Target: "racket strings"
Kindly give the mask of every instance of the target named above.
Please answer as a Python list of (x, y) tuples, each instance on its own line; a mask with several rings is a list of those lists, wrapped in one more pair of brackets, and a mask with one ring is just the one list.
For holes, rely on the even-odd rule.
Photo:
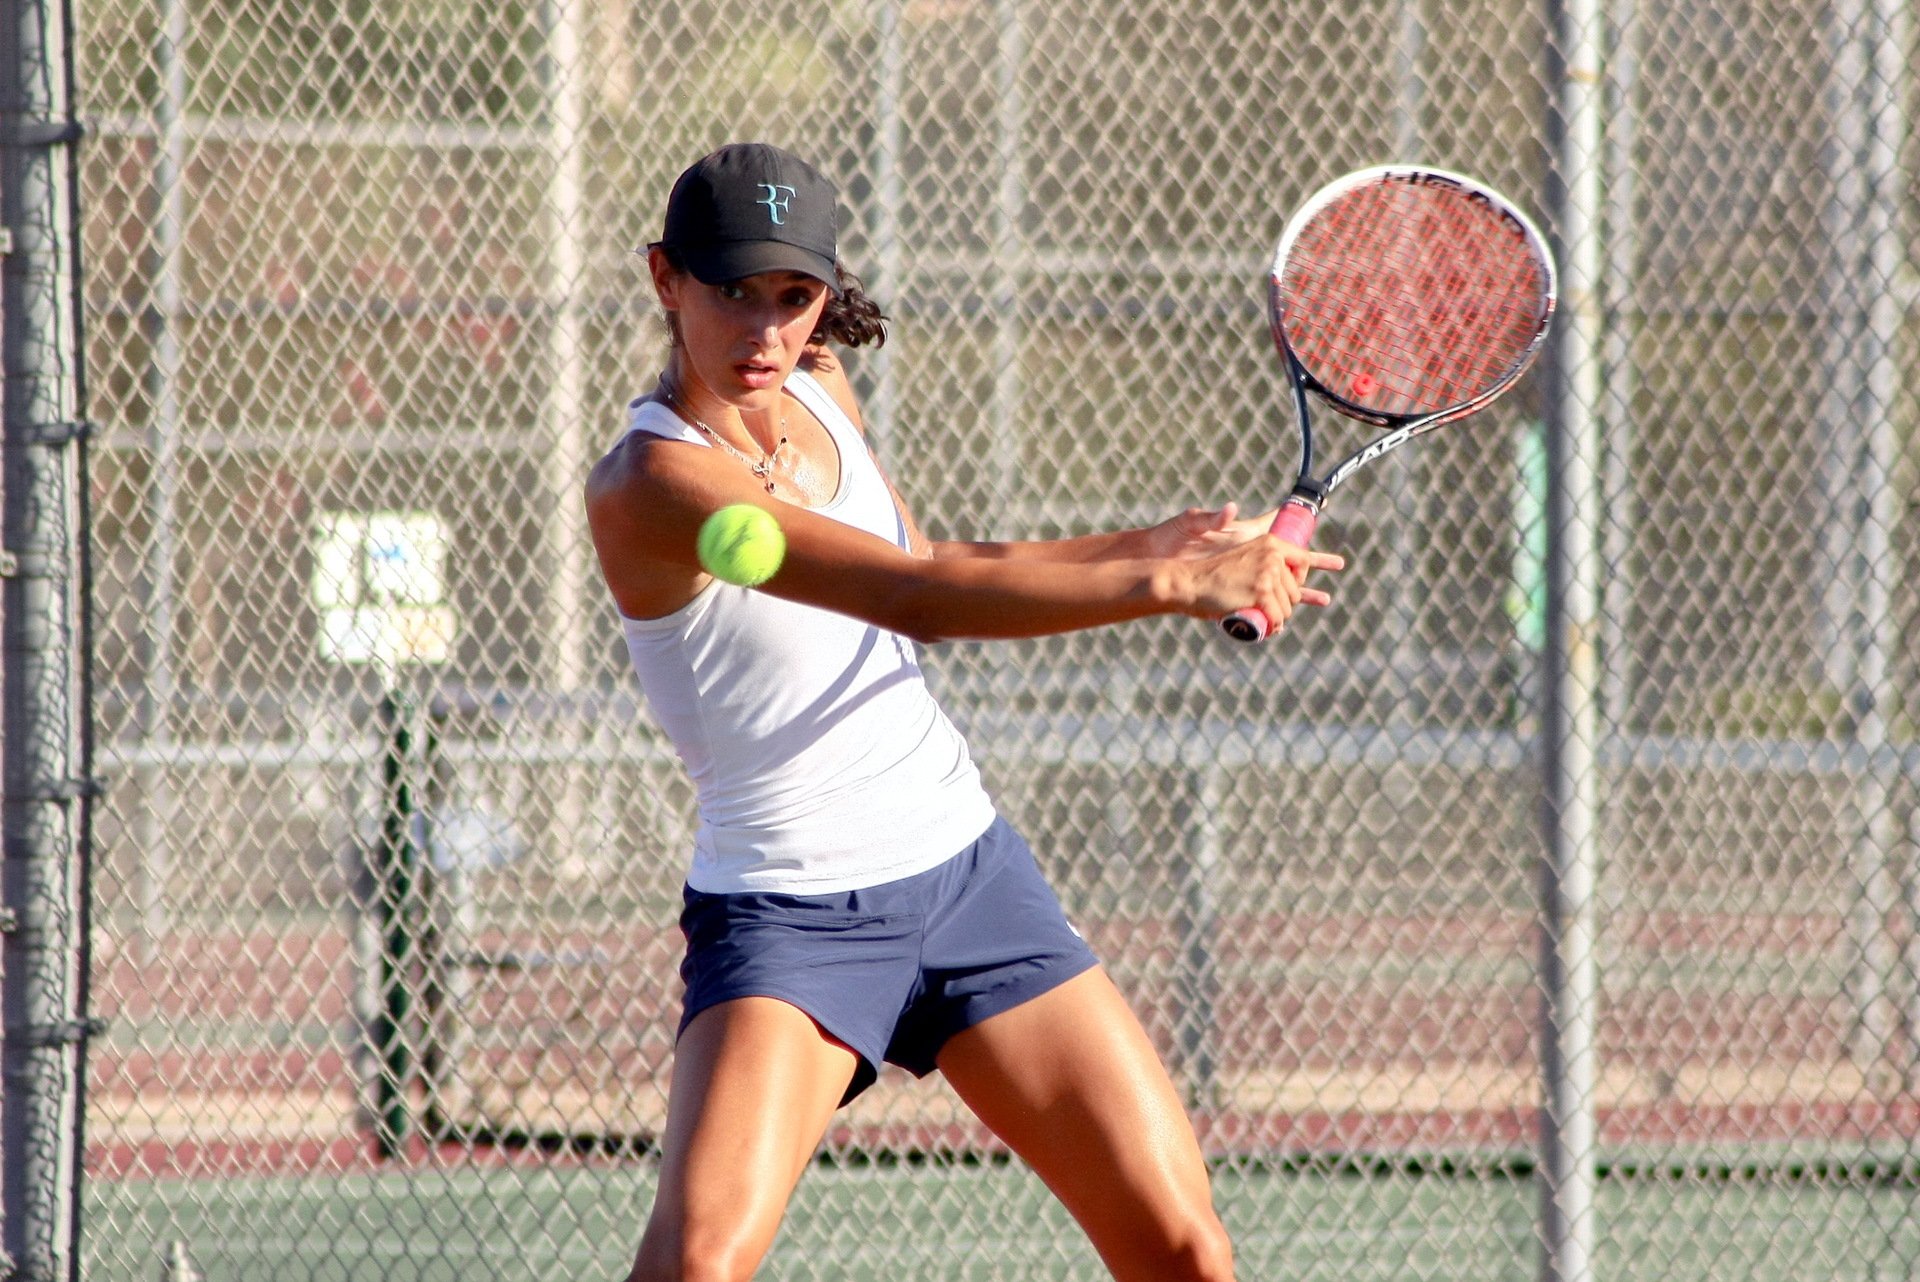
[(1485, 199), (1456, 188), (1386, 181), (1359, 187), (1331, 201), (1299, 230), (1278, 281), (1287, 340), (1305, 367), (1323, 387), (1362, 409), (1387, 414), (1416, 416), (1476, 402), (1507, 383), (1535, 340), (1546, 304), (1547, 274), (1525, 235)]

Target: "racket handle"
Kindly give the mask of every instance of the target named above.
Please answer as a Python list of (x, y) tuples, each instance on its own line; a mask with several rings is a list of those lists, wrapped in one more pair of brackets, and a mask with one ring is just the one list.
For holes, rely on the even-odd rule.
[[(1313, 505), (1298, 497), (1292, 497), (1280, 506), (1270, 527), (1270, 533), (1283, 541), (1303, 547), (1309, 546), (1317, 524), (1318, 513)], [(1272, 622), (1259, 607), (1247, 607), (1230, 614), (1221, 620), (1222, 630), (1234, 640), (1250, 643), (1262, 641), (1273, 632)]]

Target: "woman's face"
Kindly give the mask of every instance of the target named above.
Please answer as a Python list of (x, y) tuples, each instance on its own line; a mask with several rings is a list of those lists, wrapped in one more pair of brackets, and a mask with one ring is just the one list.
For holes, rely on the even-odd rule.
[(718, 285), (706, 285), (688, 273), (669, 269), (654, 273), (662, 304), (676, 315), (684, 373), (719, 398), (744, 408), (766, 408), (773, 405), (817, 326), (828, 297), (826, 284), (810, 276), (792, 272), (769, 272)]

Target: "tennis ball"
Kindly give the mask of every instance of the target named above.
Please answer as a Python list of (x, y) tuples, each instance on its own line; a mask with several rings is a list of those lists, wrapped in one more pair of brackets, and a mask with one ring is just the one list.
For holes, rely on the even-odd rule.
[(737, 503), (718, 509), (705, 520), (698, 534), (697, 551), (700, 563), (712, 576), (736, 585), (754, 587), (769, 580), (782, 564), (786, 548), (786, 539), (777, 520), (766, 510), (748, 503)]

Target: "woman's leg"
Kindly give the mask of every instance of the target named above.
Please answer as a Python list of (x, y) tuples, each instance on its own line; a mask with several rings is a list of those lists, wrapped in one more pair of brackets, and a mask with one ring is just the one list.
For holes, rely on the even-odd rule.
[(693, 1019), (677, 1042), (658, 1193), (628, 1282), (744, 1282), (753, 1274), (774, 1238), (789, 1198), (852, 1077), (858, 1057), (796, 1007), (772, 998), (749, 997), (716, 1004)]
[(938, 1067), (973, 1111), (1029, 1164), (1081, 1224), (1114, 1277), (1122, 1282), (1230, 1282), (1233, 1271), (1230, 1245), (1213, 1207), (1206, 1168), (1188, 1117), (1147, 1036), (1104, 970), (1095, 969), (949, 1038), (938, 1057)]

